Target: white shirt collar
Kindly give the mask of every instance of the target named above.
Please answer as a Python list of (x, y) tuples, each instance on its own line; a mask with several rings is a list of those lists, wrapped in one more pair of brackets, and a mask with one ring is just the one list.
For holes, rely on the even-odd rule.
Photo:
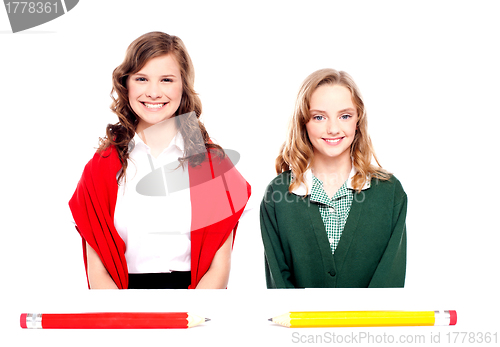
[[(177, 147), (178, 151), (184, 152), (184, 143), (182, 135), (179, 130), (166, 148), (162, 151), (164, 152), (171, 148), (173, 146)], [(131, 142), (132, 144), (132, 150), (136, 147), (145, 149), (145, 150), (149, 152), (150, 148), (142, 139), (138, 134), (136, 132)]]
[[(310, 194), (310, 190), (312, 187), (313, 181), (313, 177), (312, 170), (309, 168), (304, 174), (304, 178), (305, 184), (301, 181), (300, 185), (293, 190), (292, 191), (293, 194), (301, 196), (305, 196), (306, 194)], [(352, 185), (352, 180), (357, 171), (353, 164), (349, 176), (347, 180), (347, 188), (355, 190)], [(362, 189), (363, 190), (370, 188), (370, 179), (367, 179)], [(306, 188), (309, 187), (309, 190)], [(293, 173), (292, 178), (293, 180)]]

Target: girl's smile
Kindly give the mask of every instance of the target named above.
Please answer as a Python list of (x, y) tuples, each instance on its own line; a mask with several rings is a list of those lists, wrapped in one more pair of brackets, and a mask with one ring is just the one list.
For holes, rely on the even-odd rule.
[(167, 105), (169, 103), (153, 103), (141, 102), (148, 110), (155, 111), (160, 109), (164, 107), (163, 106)]
[(341, 137), (337, 138), (323, 138), (323, 139), (327, 144), (331, 146), (335, 146), (339, 145), (339, 144), (344, 138), (345, 137)]

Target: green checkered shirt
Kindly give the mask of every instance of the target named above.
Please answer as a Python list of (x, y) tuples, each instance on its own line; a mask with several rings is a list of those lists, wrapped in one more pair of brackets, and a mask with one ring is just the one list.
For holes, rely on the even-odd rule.
[(330, 200), (323, 188), (323, 182), (313, 175), (313, 184), (312, 184), (310, 201), (318, 203), (320, 212), (330, 243), (332, 254), (334, 253), (340, 238), (349, 214), (353, 199), (353, 190), (347, 188), (347, 179)]

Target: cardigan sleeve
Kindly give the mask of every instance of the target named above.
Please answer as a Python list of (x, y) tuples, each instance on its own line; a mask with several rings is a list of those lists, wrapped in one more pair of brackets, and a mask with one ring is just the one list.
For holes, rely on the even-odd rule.
[[(126, 289), (128, 285), (128, 270), (125, 255), (126, 246), (116, 230), (114, 223), (114, 210), (118, 186), (116, 180), (116, 174), (121, 166), (115, 147), (111, 147), (102, 153), (96, 152), (93, 158), (87, 164), (75, 191), (69, 203), (77, 229), (82, 238), (83, 256), (88, 279), (86, 248), (87, 243), (95, 250), (107, 271), (119, 289)], [(90, 282), (88, 284), (90, 290)]]
[(381, 259), (370, 282), (369, 287), (374, 288), (384, 288), (404, 287), (406, 270), (406, 227), (407, 197), (399, 183), (402, 193), (399, 200), (394, 207), (393, 214), (393, 228), (391, 236), (386, 249), (383, 254)]
[(189, 171), (191, 206), (192, 204), (191, 235), (191, 283), (188, 289), (194, 289), (202, 278), (208, 271), (217, 252), (233, 231), (233, 242), (234, 240), (239, 220), (251, 195), (251, 187), (234, 166), (229, 158), (217, 159), (208, 152), (207, 160), (195, 167), (188, 166)]
[(270, 184), (267, 189), (260, 207), (260, 218), (261, 230), (265, 254), (265, 265), (266, 281), (268, 289), (275, 288), (294, 288), (291, 278), (291, 271), (285, 260), (285, 256), (280, 239), (278, 223), (276, 218), (275, 209), (275, 203), (273, 200), (273, 188)]

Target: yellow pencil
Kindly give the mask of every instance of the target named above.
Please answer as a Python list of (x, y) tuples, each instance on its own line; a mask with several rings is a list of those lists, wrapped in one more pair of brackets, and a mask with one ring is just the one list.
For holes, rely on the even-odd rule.
[(295, 328), (328, 327), (371, 327), (394, 326), (423, 326), (446, 325), (455, 325), (457, 321), (457, 313), (453, 310), (447, 310), (445, 311), (319, 311), (297, 312), (291, 312), (269, 319), (272, 322), (286, 327)]

